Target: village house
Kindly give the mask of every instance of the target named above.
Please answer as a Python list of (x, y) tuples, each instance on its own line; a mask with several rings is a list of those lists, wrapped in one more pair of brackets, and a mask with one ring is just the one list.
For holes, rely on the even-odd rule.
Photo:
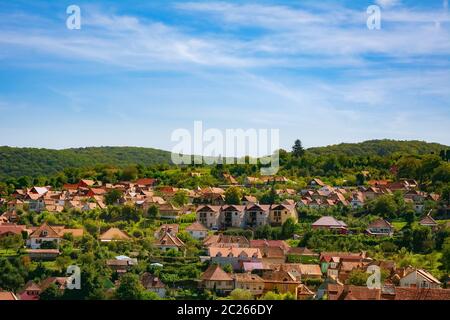
[(268, 223), (269, 214), (270, 210), (270, 205), (262, 205), (249, 203), (248, 205), (247, 203), (246, 214), (246, 225), (249, 227), (254, 228), (265, 225)]
[(154, 233), (154, 237), (157, 239), (161, 238), (166, 232), (172, 234), (170, 235), (175, 236), (178, 234), (179, 230), (179, 225), (177, 224), (162, 224)]
[(428, 272), (422, 269), (415, 269), (410, 272), (400, 279), (400, 286), (403, 287), (426, 288), (426, 289), (431, 288), (441, 288), (441, 282)]
[(286, 271), (280, 270), (271, 270), (263, 272), (262, 277), (264, 281), (264, 290), (265, 292), (269, 291), (276, 292), (283, 294), (290, 293), (296, 298), (298, 294), (298, 289), (301, 282), (297, 280), (295, 276), (290, 273)]
[(260, 250), (256, 248), (242, 248), (232, 247), (228, 248), (212, 247), (208, 247), (208, 253), (212, 264), (213, 263), (218, 264), (221, 266), (231, 265), (234, 270), (240, 270), (241, 266), (242, 266), (241, 262), (262, 262), (262, 255)]
[(63, 238), (65, 234), (70, 234), (74, 237), (83, 237), (83, 229), (68, 229), (63, 226), (50, 226), (46, 223), (45, 223), (37, 228), (31, 228), (31, 233), (27, 240), (27, 246), (32, 249), (40, 249), (43, 245), (51, 249), (58, 248), (60, 243)]
[(245, 225), (245, 221), (244, 217), (245, 213), (245, 206), (239, 205), (226, 205), (228, 206), (223, 206), (220, 211), (220, 216), (219, 220), (221, 227), (226, 228), (234, 227), (237, 228), (243, 228)]
[(166, 292), (167, 292), (166, 286), (160, 279), (160, 278), (153, 275), (147, 272), (145, 272), (141, 277), (140, 279), (141, 283), (145, 289), (145, 290), (156, 293), (160, 298), (164, 298), (166, 296)]
[(206, 289), (223, 293), (227, 293), (231, 292), (234, 288), (234, 280), (229, 274), (222, 270), (220, 266), (216, 264), (211, 264), (205, 272), (201, 275), (199, 284), (200, 288)]
[(155, 244), (155, 246), (164, 251), (172, 249), (176, 251), (184, 251), (186, 247), (186, 246), (183, 241), (179, 239), (176, 235), (172, 235), (171, 233), (167, 232), (160, 238), (159, 239)]
[(206, 238), (208, 234), (208, 229), (198, 222), (195, 222), (185, 228), (185, 231), (191, 235), (194, 239), (200, 240)]
[(295, 204), (293, 205), (284, 204), (281, 204), (277, 205), (273, 205), (270, 207), (269, 216), (269, 220), (270, 224), (274, 226), (278, 226), (283, 224), (290, 218), (294, 220), (296, 222), (298, 221), (297, 210), (296, 212)]
[(197, 210), (197, 221), (201, 223), (203, 225), (210, 229), (217, 229), (219, 228), (219, 224), (220, 206), (204, 205), (205, 206), (200, 206)]
[(379, 218), (368, 225), (366, 232), (368, 235), (379, 236), (392, 236), (394, 233), (394, 229), (392, 225), (387, 221), (381, 218)]
[(248, 239), (243, 236), (223, 235), (225, 234), (220, 233), (220, 234), (211, 235), (204, 239), (203, 242), (203, 246), (206, 247), (235, 247), (246, 248), (250, 247), (250, 243)]
[(313, 223), (312, 226), (313, 229), (326, 229), (338, 232), (342, 234), (346, 234), (348, 231), (347, 226), (343, 221), (339, 221), (335, 218), (331, 216), (323, 216)]
[(430, 227), (434, 229), (436, 229), (438, 227), (438, 223), (433, 219), (430, 213), (427, 215), (419, 221), (419, 224), (422, 226)]
[(24, 301), (33, 300), (39, 300), (40, 294), (44, 291), (51, 285), (56, 285), (57, 289), (62, 293), (63, 293), (67, 286), (68, 278), (64, 277), (50, 277), (43, 280), (38, 283), (32, 281), (28, 281), (18, 295), (20, 300), (26, 300)]
[(106, 260), (106, 266), (113, 270), (115, 272), (119, 274), (123, 274), (127, 272), (135, 265), (137, 265), (137, 261), (138, 262), (136, 258), (132, 258), (125, 256), (116, 256), (115, 259), (110, 259)]
[(132, 239), (125, 233), (126, 232), (120, 230), (120, 229), (112, 227), (106, 231), (102, 234), (101, 234), (99, 238), (101, 242), (121, 241), (128, 241)]
[(234, 280), (234, 288), (242, 289), (250, 291), (252, 295), (257, 297), (262, 295), (263, 294), (265, 285), (264, 286), (264, 281), (262, 278), (255, 274), (247, 273), (238, 273), (231, 275)]

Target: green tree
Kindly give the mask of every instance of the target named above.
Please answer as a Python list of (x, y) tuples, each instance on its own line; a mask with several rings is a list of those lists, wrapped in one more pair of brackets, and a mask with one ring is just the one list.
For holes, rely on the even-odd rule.
[(447, 272), (450, 272), (450, 237), (447, 237), (444, 242), (442, 249), (442, 256), (441, 261), (444, 268)]
[(225, 195), (225, 201), (227, 204), (234, 205), (239, 205), (241, 202), (242, 194), (239, 188), (237, 187), (230, 187), (226, 190)]
[(292, 152), (293, 156), (298, 158), (303, 156), (305, 153), (305, 151), (303, 147), (302, 146), (301, 140), (297, 139), (294, 143), (294, 144), (292, 148)]
[(229, 296), (231, 300), (252, 300), (254, 299), (252, 293), (249, 291), (244, 289), (236, 288), (231, 292)]
[(120, 300), (142, 300), (144, 297), (144, 293), (145, 289), (140, 282), (139, 277), (136, 275), (131, 273), (127, 273), (120, 278), (120, 284), (115, 293), (116, 298)]
[(112, 205), (117, 204), (122, 195), (120, 191), (116, 189), (112, 189), (105, 194), (105, 201), (107, 205)]
[(61, 298), (62, 297), (62, 293), (61, 292), (56, 285), (52, 283), (40, 294), (40, 300), (57, 300)]
[(296, 225), (295, 221), (293, 218), (289, 218), (282, 224), (281, 234), (284, 239), (291, 239), (295, 231)]
[(186, 191), (184, 190), (178, 190), (174, 195), (172, 199), (175, 205), (181, 207), (187, 204), (188, 202), (188, 195)]
[(148, 210), (147, 213), (149, 218), (152, 219), (158, 219), (160, 218), (160, 214), (159, 209), (156, 205), (151, 205)]

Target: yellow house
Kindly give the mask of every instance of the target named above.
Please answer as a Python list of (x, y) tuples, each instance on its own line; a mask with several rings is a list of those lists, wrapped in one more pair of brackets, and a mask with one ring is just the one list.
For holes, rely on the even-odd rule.
[(283, 224), (288, 218), (292, 218), (293, 220), (297, 222), (298, 221), (298, 217), (296, 209), (295, 204), (281, 204), (277, 205), (272, 205), (269, 212), (269, 220), (271, 224), (271, 225), (278, 226)]

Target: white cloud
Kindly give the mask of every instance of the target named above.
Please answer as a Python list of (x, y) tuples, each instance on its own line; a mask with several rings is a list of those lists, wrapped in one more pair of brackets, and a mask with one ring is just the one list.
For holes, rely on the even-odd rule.
[(382, 7), (385, 8), (391, 7), (399, 5), (401, 1), (399, 0), (376, 0), (376, 3)]

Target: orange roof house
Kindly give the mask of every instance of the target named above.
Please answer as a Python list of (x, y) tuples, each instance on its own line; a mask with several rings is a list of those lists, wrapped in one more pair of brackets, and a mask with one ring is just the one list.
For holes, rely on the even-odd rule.
[(101, 234), (99, 238), (101, 242), (120, 241), (126, 241), (131, 239), (126, 233), (117, 228), (113, 228), (115, 227), (108, 229), (107, 231), (102, 234)]

